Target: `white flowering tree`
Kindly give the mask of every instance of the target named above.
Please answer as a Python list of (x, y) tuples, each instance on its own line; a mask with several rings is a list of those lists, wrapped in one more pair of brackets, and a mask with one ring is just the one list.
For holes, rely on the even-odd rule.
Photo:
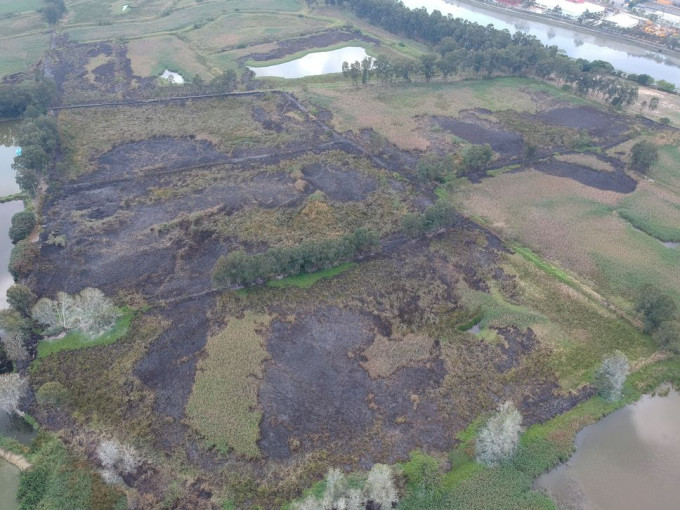
[(25, 346), (25, 335), (20, 331), (11, 331), (6, 333), (2, 333), (2, 343), (5, 351), (9, 359), (14, 362), (28, 360), (29, 354)]
[(128, 445), (123, 445), (115, 440), (104, 440), (99, 445), (96, 452), (102, 466), (100, 473), (104, 481), (108, 483), (122, 483), (121, 476), (134, 473), (138, 468), (141, 463), (141, 458), (134, 448)]
[(522, 430), (522, 415), (511, 401), (507, 401), (499, 406), (497, 412), (492, 416), (488, 420), (480, 430), (476, 442), (476, 457), (479, 462), (491, 467), (496, 466), (511, 459), (517, 448)]
[(15, 413), (23, 417), (24, 413), (18, 408), (21, 399), (25, 396), (28, 390), (28, 381), (17, 373), (0, 374), (0, 409), (10, 414)]
[(392, 470), (389, 465), (381, 464), (375, 464), (369, 472), (364, 488), (364, 492), (367, 500), (378, 504), (384, 510), (392, 508), (392, 504), (398, 501), (397, 491), (394, 483)]
[(42, 298), (33, 306), (32, 314), (33, 319), (46, 327), (45, 334), (55, 334), (62, 331), (67, 331), (78, 328), (92, 336), (96, 336), (112, 326), (120, 315), (119, 311), (112, 302), (100, 290), (93, 288), (85, 288), (78, 295), (72, 296), (63, 292), (58, 292), (56, 300)]
[(621, 397), (624, 384), (630, 371), (630, 366), (628, 358), (621, 351), (615, 351), (612, 355), (605, 357), (595, 376), (595, 384), (600, 395), (607, 400), (611, 402), (619, 400)]

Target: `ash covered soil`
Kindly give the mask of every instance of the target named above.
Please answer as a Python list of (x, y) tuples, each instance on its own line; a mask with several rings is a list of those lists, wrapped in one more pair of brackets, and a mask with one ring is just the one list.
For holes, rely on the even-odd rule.
[[(112, 147), (91, 157), (94, 171), (64, 184), (45, 202), (40, 260), (31, 282), (39, 295), (53, 296), (60, 291), (74, 293), (90, 285), (122, 300), (134, 294), (168, 324), (133, 361), (129, 378), (151, 395), (149, 425), (155, 446), (166, 452), (180, 451), (209, 478), (221, 469), (252, 469), (262, 477), (270, 465), (287, 467), (316, 452), (324, 452), (330, 465), (364, 466), (403, 459), (415, 448), (448, 450), (458, 433), (478, 415), (512, 398), (525, 414), (527, 424), (545, 421), (591, 395), (589, 389), (557, 399), (558, 381), (546, 365), (550, 352), (531, 329), (497, 328), (497, 345), (455, 328), (471, 318), (460, 294), (465, 289), (490, 294), (492, 286), (513, 288), (513, 278), (500, 268), (507, 250), (496, 236), (461, 216), (451, 230), (412, 242), (393, 229), (383, 232), (384, 251), (338, 277), (308, 289), (261, 289), (241, 293), (213, 291), (209, 274), (218, 257), (236, 249), (259, 253), (273, 244), (264, 231), (289, 228), (280, 218), (291, 217), (311, 222), (340, 216), (349, 207), (362, 207), (384, 192), (402, 211), (420, 211), (435, 200), (432, 189), (414, 180), (414, 156), (391, 147), (390, 159), (368, 155), (362, 147), (362, 139), (340, 136), (299, 109), (292, 116), (290, 98), (275, 94), (250, 97), (253, 125), (265, 132), (298, 131), (301, 139), (279, 145), (221, 151), (219, 140), (181, 136), (169, 132), (142, 140), (120, 137)], [(257, 392), (257, 409), (261, 414), (257, 445), (264, 460), (255, 466), (231, 454), (216, 454), (187, 425), (185, 410), (207, 340), (226, 323), (250, 310), (274, 317), (262, 338), (268, 354)], [(217, 226), (253, 217), (251, 228), (264, 233), (252, 243), (223, 233)], [(521, 137), (511, 133), (496, 148), (512, 156), (522, 148)], [(340, 220), (330, 228), (327, 237), (351, 230)], [(495, 134), (478, 125), (471, 133), (480, 141)], [(116, 345), (97, 348), (101, 356), (116, 356)], [(439, 121), (449, 129), (467, 129), (463, 122)], [(65, 246), (48, 243), (49, 236), (65, 236)], [(133, 418), (134, 408), (122, 409), (120, 419)], [(358, 209), (364, 219), (372, 210)], [(225, 104), (245, 98), (224, 98)], [(79, 354), (59, 353), (70, 359)]]

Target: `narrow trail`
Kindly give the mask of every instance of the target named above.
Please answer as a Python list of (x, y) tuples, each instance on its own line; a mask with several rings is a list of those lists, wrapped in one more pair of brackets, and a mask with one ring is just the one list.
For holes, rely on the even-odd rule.
[(21, 471), (24, 471), (32, 467), (31, 463), (22, 456), (9, 451), (2, 448), (0, 448), (0, 457), (16, 467)]

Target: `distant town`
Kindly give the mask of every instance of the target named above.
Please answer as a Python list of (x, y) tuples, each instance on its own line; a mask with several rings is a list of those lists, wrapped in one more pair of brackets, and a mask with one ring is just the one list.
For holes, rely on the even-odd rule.
[(584, 0), (492, 0), (487, 2), (498, 5), (526, 11), (534, 14), (577, 23), (584, 26), (600, 29), (641, 40), (675, 50), (680, 49), (680, 0), (665, 0), (635, 1), (612, 0), (600, 3)]

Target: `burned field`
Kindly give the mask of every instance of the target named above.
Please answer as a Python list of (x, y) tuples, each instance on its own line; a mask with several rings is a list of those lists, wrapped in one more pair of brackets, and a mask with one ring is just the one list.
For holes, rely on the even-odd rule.
[[(401, 462), (416, 448), (443, 453), (458, 441), (456, 435), (480, 415), (509, 398), (518, 404), (527, 425), (544, 422), (593, 395), (582, 379), (614, 344), (635, 359), (648, 354), (650, 344), (613, 314), (558, 282), (507, 248), (496, 235), (459, 215), (451, 228), (410, 239), (401, 232), (404, 214), (421, 212), (437, 200), (431, 185), (418, 180), (413, 168), (416, 156), (389, 144), (372, 151), (370, 132), (341, 135), (315, 118), (294, 97), (282, 92), (120, 107), (63, 110), (58, 115), (72, 176), (53, 189), (44, 207), (41, 252), (32, 285), (44, 297), (93, 285), (137, 312), (127, 336), (114, 344), (55, 354), (42, 359), (33, 376), (37, 386), (55, 380), (73, 397), (69, 406), (60, 411), (35, 409), (36, 416), (52, 428), (72, 429), (74, 416), (85, 429), (101, 430), (146, 449), (165, 453), (128, 484), (151, 501), (163, 501), (167, 482), (180, 479), (185, 488), (183, 504), (200, 506), (226, 498), (241, 506), (275, 507), (296, 497), (330, 467), (366, 468), (376, 462)], [(258, 254), (269, 248), (340, 237), (362, 227), (378, 233), (383, 249), (306, 288), (289, 282), (227, 290), (213, 288), (210, 274), (219, 256), (237, 250)], [(515, 133), (496, 153), (511, 156), (519, 150), (521, 138)], [(459, 121), (437, 121), (455, 130), (470, 118)], [(607, 177), (623, 172), (613, 164)], [(479, 335), (467, 330), (477, 324)]]

